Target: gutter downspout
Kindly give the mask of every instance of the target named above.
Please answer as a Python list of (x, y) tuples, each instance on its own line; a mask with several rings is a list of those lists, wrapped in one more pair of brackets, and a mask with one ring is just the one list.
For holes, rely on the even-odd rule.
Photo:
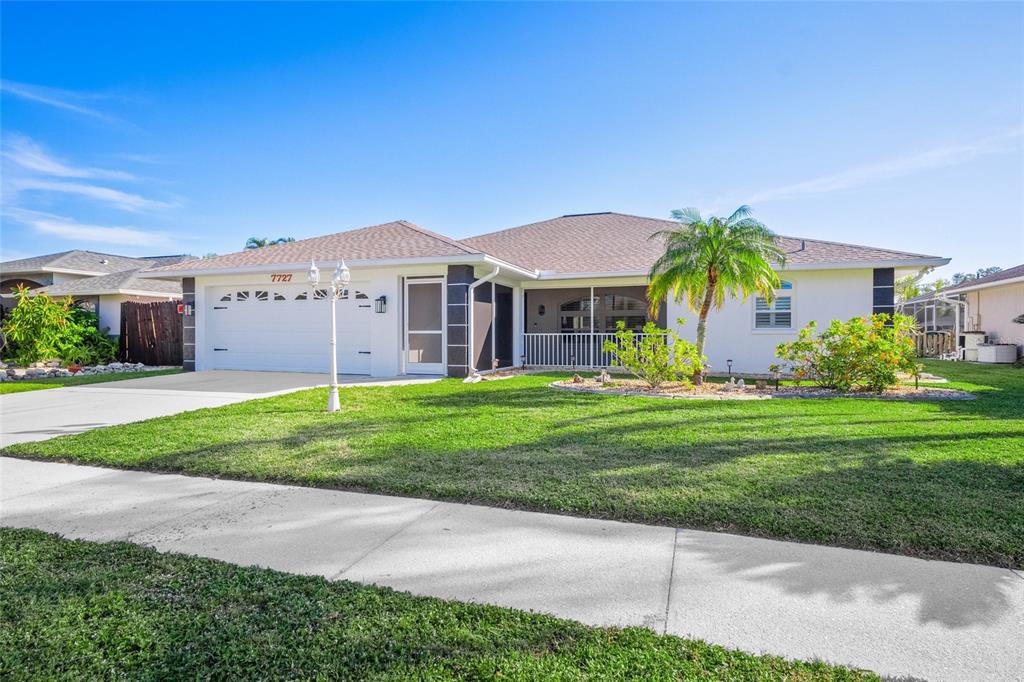
[(479, 380), (479, 376), (478, 371), (475, 366), (474, 349), (474, 291), (480, 285), (490, 281), (500, 273), (500, 266), (496, 265), (493, 271), (472, 283), (468, 288), (467, 313), (467, 369), (471, 370), (468, 374), (464, 382), (468, 382)]

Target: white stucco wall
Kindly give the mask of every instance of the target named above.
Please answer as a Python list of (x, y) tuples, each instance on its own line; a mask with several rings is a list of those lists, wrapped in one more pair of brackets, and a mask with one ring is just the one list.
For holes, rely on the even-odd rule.
[[(869, 269), (854, 270), (803, 270), (780, 273), (781, 278), (792, 283), (793, 328), (789, 330), (768, 330), (754, 329), (754, 298), (728, 300), (721, 310), (712, 310), (708, 318), (705, 351), (712, 371), (726, 371), (728, 358), (733, 360), (733, 371), (740, 372), (763, 373), (768, 371), (768, 366), (778, 361), (775, 355), (776, 344), (796, 339), (798, 330), (814, 319), (821, 328), (833, 319), (847, 319), (859, 315), (869, 315), (872, 311), (873, 271)], [(668, 319), (671, 324), (681, 316), (688, 321), (679, 329), (680, 337), (695, 341), (697, 314), (683, 305), (670, 300), (668, 308)]]
[(99, 325), (100, 329), (109, 328), (108, 335), (119, 335), (121, 318), (120, 307), (122, 302), (129, 300), (129, 297), (125, 295), (106, 295), (104, 296), (99, 296), (99, 303), (97, 307), (97, 312), (99, 319)]
[(969, 326), (974, 329), (986, 332), (992, 342), (1011, 343), (1018, 345), (1018, 354), (1024, 349), (1024, 325), (1011, 322), (1014, 317), (1024, 314), (1024, 283), (1016, 283), (1003, 286), (995, 286), (965, 293), (968, 306), (967, 312), (970, 322)]

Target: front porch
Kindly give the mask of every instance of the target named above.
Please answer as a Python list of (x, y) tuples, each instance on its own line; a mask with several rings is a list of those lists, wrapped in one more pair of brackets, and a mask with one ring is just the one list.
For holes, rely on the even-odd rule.
[(614, 340), (617, 323), (621, 321), (636, 334), (637, 339), (642, 338), (641, 330), (648, 321), (654, 321), (660, 326), (664, 326), (665, 311), (662, 305), (657, 316), (652, 318), (649, 314), (645, 285), (630, 286), (599, 286), (534, 289), (524, 290), (522, 298), (523, 326), (521, 363), (524, 367), (562, 369), (598, 369), (612, 366), (613, 355), (604, 350), (605, 341)]

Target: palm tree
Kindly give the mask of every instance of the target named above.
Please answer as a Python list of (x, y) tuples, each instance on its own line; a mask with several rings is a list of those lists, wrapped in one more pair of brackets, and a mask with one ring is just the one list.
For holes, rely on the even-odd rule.
[[(699, 313), (696, 341), (698, 353), (703, 356), (708, 314), (712, 307), (719, 309), (723, 306), (727, 295), (734, 298), (740, 294), (744, 300), (754, 291), (770, 301), (781, 282), (773, 267), (785, 264), (785, 254), (778, 245), (774, 233), (752, 217), (749, 206), (742, 206), (726, 219), (710, 216), (704, 219), (696, 208), (688, 208), (672, 211), (672, 218), (681, 224), (678, 228), (661, 231), (650, 237), (665, 239), (665, 252), (655, 263), (649, 272), (648, 297), (652, 315), (656, 315), (660, 304), (670, 293), (678, 303), (685, 297), (690, 308)], [(694, 377), (699, 383), (702, 377)]]
[(293, 237), (281, 237), (274, 240), (267, 238), (250, 237), (245, 244), (245, 249), (257, 249), (296, 241)]

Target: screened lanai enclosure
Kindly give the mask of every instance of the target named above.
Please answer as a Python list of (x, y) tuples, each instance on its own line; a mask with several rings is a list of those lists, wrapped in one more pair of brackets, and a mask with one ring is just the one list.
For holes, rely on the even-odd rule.
[(665, 326), (665, 306), (660, 306), (657, 318), (649, 317), (645, 286), (621, 286), (617, 287), (586, 287), (551, 289), (529, 289), (524, 291), (523, 312), (524, 327), (523, 362), (528, 367), (576, 368), (599, 368), (611, 366), (613, 358), (603, 348), (606, 340), (614, 339), (617, 323), (621, 321), (638, 335), (648, 321), (655, 321), (660, 328)]

